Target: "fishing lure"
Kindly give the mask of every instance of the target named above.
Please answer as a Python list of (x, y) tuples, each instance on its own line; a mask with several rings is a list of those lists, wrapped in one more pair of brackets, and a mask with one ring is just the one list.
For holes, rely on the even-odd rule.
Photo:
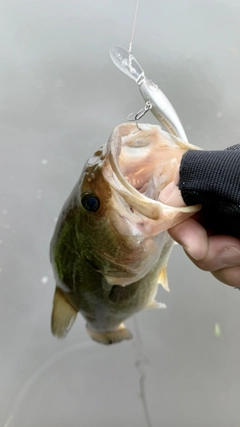
[[(118, 46), (115, 46), (110, 49), (110, 57), (117, 68), (137, 83), (141, 94), (146, 103), (144, 108), (139, 111), (135, 116), (133, 120), (138, 120), (145, 115), (148, 110), (150, 110), (161, 124), (163, 128), (171, 134), (178, 137), (187, 142), (187, 137), (180, 120), (175, 110), (170, 102), (163, 92), (160, 89), (156, 83), (146, 77), (143, 69), (130, 51)], [(132, 114), (127, 118), (132, 121)]]

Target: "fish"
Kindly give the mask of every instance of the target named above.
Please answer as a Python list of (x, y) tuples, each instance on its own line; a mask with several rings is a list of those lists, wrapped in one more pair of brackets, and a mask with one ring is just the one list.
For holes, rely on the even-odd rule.
[(56, 282), (51, 321), (52, 334), (60, 338), (64, 338), (72, 326), (79, 312), (86, 321), (87, 331), (92, 339), (103, 344), (110, 344), (130, 339), (133, 335), (124, 325), (125, 320), (138, 312), (147, 308), (164, 308), (165, 304), (156, 302), (156, 296), (159, 284), (168, 292), (167, 264), (174, 242), (166, 230), (183, 221), (200, 209), (199, 205), (175, 208), (159, 202), (160, 191), (173, 179), (179, 159), (188, 149), (201, 149), (162, 130), (160, 125), (128, 123), (122, 123), (113, 130), (107, 143), (103, 145), (87, 160), (80, 177), (66, 201), (58, 218), (50, 246), (50, 258)]

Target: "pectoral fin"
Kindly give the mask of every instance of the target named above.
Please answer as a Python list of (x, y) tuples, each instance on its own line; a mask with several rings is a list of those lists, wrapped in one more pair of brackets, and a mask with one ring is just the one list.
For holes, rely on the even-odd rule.
[(138, 283), (134, 283), (130, 285), (124, 287), (120, 285), (116, 285), (112, 286), (111, 290), (109, 294), (109, 300), (114, 303), (123, 303), (123, 302), (131, 300), (137, 291), (139, 287), (139, 285)]
[(168, 284), (167, 270), (167, 266), (164, 266), (160, 272), (158, 279), (158, 283), (160, 283), (164, 289), (168, 292), (170, 292), (170, 290)]
[(152, 301), (152, 302), (148, 304), (146, 308), (155, 309), (164, 309), (168, 307), (163, 303), (160, 303), (155, 300)]
[(56, 287), (53, 303), (53, 306), (51, 322), (51, 329), (53, 334), (59, 338), (64, 338), (67, 334), (71, 327), (74, 322), (77, 315), (77, 312), (73, 306), (69, 303), (64, 295), (64, 292), (60, 288)]

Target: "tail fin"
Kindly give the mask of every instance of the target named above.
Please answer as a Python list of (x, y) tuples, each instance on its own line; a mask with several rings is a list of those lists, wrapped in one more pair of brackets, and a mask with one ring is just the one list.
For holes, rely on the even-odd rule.
[(88, 332), (92, 339), (100, 343), (108, 345), (120, 342), (124, 340), (127, 340), (132, 338), (132, 336), (131, 332), (127, 329), (125, 327), (123, 323), (121, 323), (117, 329), (112, 331), (105, 331), (101, 332), (92, 330), (88, 325), (86, 327)]

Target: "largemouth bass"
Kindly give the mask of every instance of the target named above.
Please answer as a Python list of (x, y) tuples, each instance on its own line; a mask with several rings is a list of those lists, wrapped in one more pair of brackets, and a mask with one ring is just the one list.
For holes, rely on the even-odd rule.
[(52, 315), (52, 333), (59, 337), (64, 337), (72, 325), (79, 311), (86, 320), (87, 331), (93, 339), (101, 343), (108, 344), (131, 338), (131, 332), (125, 328), (123, 322), (135, 313), (148, 307), (163, 307), (155, 301), (159, 282), (168, 291), (166, 268), (170, 252), (174, 243), (167, 232), (170, 227), (184, 220), (198, 210), (199, 206), (176, 208), (165, 205), (158, 201), (161, 190), (173, 179), (177, 163), (186, 150), (199, 148), (161, 130), (160, 126), (155, 125), (126, 123), (118, 126), (113, 131), (107, 144), (103, 145), (86, 163), (79, 180), (64, 205), (58, 219), (51, 243), (50, 255), (56, 281), (56, 287)]

